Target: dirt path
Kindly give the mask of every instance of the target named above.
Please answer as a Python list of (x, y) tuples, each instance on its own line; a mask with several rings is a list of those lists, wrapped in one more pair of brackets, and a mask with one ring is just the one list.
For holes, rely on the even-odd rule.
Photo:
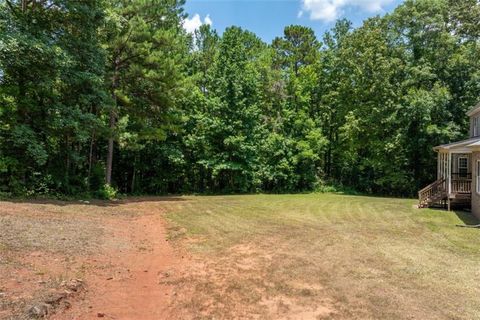
[(143, 214), (139, 216), (126, 219), (109, 219), (107, 229), (111, 231), (113, 235), (112, 240), (108, 242), (103, 253), (99, 256), (88, 259), (85, 264), (85, 280), (87, 287), (84, 296), (72, 301), (72, 307), (50, 318), (60, 320), (75, 319), (139, 319), (148, 320), (167, 319), (171, 317), (168, 309), (173, 288), (162, 282), (162, 278), (168, 276), (172, 269), (175, 269), (181, 265), (181, 257), (174, 252), (167, 239), (165, 223), (159, 214)]

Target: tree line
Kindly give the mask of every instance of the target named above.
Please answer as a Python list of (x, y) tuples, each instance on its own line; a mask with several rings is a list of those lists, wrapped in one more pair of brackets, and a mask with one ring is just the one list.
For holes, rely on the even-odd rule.
[(411, 195), (435, 178), (436, 164), (433, 146), (466, 137), (468, 125), (465, 112), (480, 100), (480, 2), (476, 0), (407, 0), (389, 14), (368, 19), (355, 29), (348, 20), (340, 20), (319, 39), (309, 27), (292, 25), (270, 43), (266, 43), (253, 33), (232, 25), (220, 34), (206, 24), (190, 35), (181, 26), (186, 17), (182, 0), (4, 0), (0, 4), (0, 193), (8, 195), (105, 194), (114, 189), (132, 194), (251, 192), (295, 192), (319, 189), (340, 188), (378, 194)]

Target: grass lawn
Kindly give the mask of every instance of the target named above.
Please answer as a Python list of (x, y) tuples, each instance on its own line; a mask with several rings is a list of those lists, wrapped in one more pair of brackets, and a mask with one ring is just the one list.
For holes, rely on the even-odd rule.
[(328, 194), (307, 194), (303, 195), (261, 195), (180, 197), (175, 201), (164, 201), (170, 226), (170, 236), (174, 244), (185, 246), (192, 253), (194, 262), (180, 275), (170, 281), (177, 286), (174, 305), (185, 317), (223, 319), (241, 318), (342, 319), (480, 319), (480, 229), (457, 228), (455, 224), (476, 222), (466, 213), (414, 208), (415, 200)]
[(8, 201), (0, 202), (0, 319), (20, 319), (29, 314), (30, 307), (72, 291), (69, 287), (71, 280), (81, 279), (82, 289), (69, 294), (59, 303), (53, 303), (48, 316), (51, 320), (85, 319), (97, 318), (98, 313), (112, 319), (434, 319), (480, 319), (480, 229), (456, 228), (456, 224), (477, 223), (468, 213), (414, 208), (415, 200), (328, 194), (305, 194), (301, 195), (270, 195), (153, 197), (129, 198), (114, 202)]

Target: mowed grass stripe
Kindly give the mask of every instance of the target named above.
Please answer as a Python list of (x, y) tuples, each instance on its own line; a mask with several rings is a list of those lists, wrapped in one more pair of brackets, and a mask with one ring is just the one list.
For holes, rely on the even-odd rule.
[[(195, 298), (195, 305), (205, 308), (206, 318), (226, 318), (239, 316), (234, 310), (246, 310), (267, 319), (286, 318), (307, 310), (315, 316), (315, 306), (324, 305), (333, 311), (327, 317), (342, 319), (478, 319), (480, 310), (477, 299), (480, 294), (480, 231), (454, 227), (468, 218), (464, 213), (413, 209), (416, 200), (331, 194), (302, 194), (298, 195), (263, 195), (184, 197), (166, 215), (175, 228), (183, 228), (187, 237), (201, 239), (193, 245), (194, 252), (208, 267), (208, 278), (193, 276), (187, 280), (190, 293), (196, 285), (204, 291)], [(226, 293), (223, 284), (234, 284)], [(256, 299), (248, 298), (254, 291)], [(278, 305), (287, 305), (284, 310)]]

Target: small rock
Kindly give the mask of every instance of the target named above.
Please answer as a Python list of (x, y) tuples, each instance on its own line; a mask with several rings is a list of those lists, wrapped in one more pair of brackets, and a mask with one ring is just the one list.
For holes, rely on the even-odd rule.
[(50, 306), (49, 305), (44, 303), (40, 303), (32, 306), (28, 309), (28, 315), (33, 318), (37, 318), (44, 317), (48, 314), (48, 311)]
[(112, 280), (113, 278), (114, 277), (109, 277), (105, 280)]
[(53, 293), (46, 298), (45, 298), (44, 302), (47, 304), (52, 305), (57, 304), (63, 299), (67, 297), (67, 294), (63, 292), (56, 292), (58, 293)]
[(103, 318), (104, 316), (105, 318), (105, 314), (103, 313), (99, 313), (101, 312), (97, 313), (97, 317)]
[(71, 291), (76, 292), (80, 290), (83, 286), (83, 281), (79, 279), (74, 279), (67, 282), (69, 283), (61, 284)]

